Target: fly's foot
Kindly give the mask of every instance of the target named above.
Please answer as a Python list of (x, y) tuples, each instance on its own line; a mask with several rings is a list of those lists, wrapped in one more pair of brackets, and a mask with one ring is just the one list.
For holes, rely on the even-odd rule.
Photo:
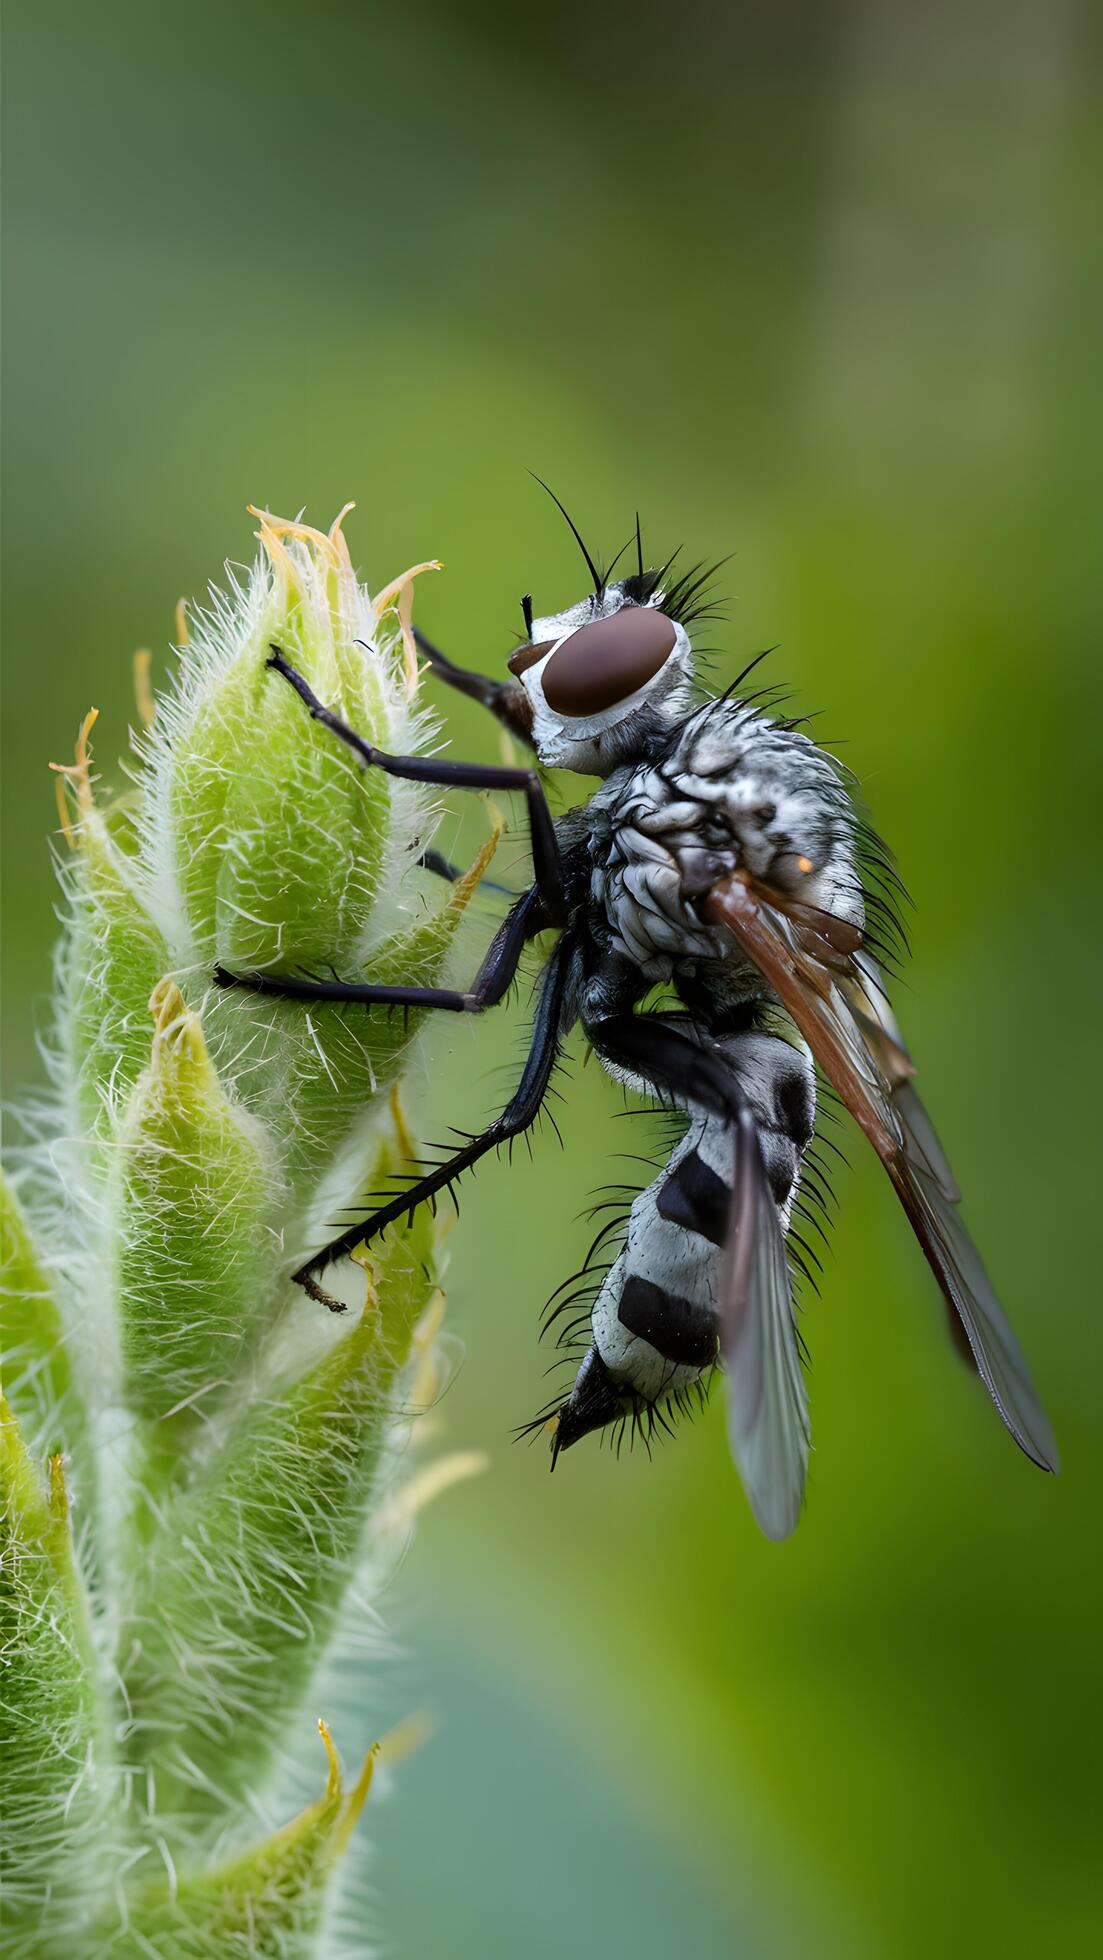
[(345, 1314), (348, 1310), (347, 1304), (328, 1292), (314, 1277), (309, 1271), (301, 1270), (294, 1274), (294, 1280), (307, 1294), (310, 1298), (323, 1305), (332, 1313)]

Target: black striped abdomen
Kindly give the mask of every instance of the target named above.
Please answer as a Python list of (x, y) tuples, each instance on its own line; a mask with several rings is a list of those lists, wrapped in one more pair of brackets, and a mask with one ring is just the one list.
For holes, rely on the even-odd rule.
[(624, 1284), (618, 1308), (619, 1322), (631, 1333), (646, 1341), (666, 1360), (674, 1364), (701, 1370), (713, 1365), (717, 1357), (718, 1339), (717, 1319), (711, 1305), (669, 1292), (657, 1284), (636, 1274), (630, 1274)]
[[(631, 1205), (625, 1246), (602, 1286), (592, 1316), (594, 1344), (613, 1379), (626, 1382), (648, 1402), (697, 1379), (717, 1362), (735, 1160), (733, 1128), (724, 1119), (697, 1111), (666, 1167)], [(788, 1229), (790, 1209), (814, 1119), (814, 1075), (805, 1053), (778, 1037), (748, 1029), (715, 1044), (731, 1066), (743, 1094), (756, 1111), (759, 1147), (783, 1231)]]

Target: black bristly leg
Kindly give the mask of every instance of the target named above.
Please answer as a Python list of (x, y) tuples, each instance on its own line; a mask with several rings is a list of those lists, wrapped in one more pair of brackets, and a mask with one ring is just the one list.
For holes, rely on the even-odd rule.
[(434, 786), (520, 792), (526, 797), (535, 880), (549, 925), (563, 924), (566, 916), (562, 866), (552, 818), (539, 778), (533, 769), (470, 764), (417, 756), (391, 756), (367, 741), (317, 699), (306, 680), (290, 664), (274, 643), (267, 663), (293, 686), (312, 716), (352, 750), (361, 761), (399, 779), (426, 782)]
[(515, 736), (532, 748), (532, 708), (524, 689), (517, 681), (500, 682), (478, 672), (460, 667), (448, 659), (416, 626), (413, 630), (416, 644), (435, 675), (449, 686), (484, 706)]
[(734, 1121), (744, 1102), (733, 1073), (716, 1054), (679, 1028), (670, 1015), (626, 1013), (584, 1021), (585, 1032), (598, 1055), (650, 1085), (660, 1097), (673, 1097), (678, 1105), (691, 1104)]
[(319, 1003), (430, 1008), (444, 1011), (478, 1013), (500, 1002), (514, 979), (525, 943), (546, 926), (539, 890), (534, 886), (515, 904), (499, 928), (468, 991), (385, 983), (347, 983), (336, 979), (328, 981), (271, 973), (233, 974), (219, 964), (214, 971), (215, 983), (224, 988), (235, 988), (280, 999)]
[(411, 1216), (416, 1208), (449, 1187), (486, 1154), (529, 1128), (541, 1110), (566, 1028), (564, 1021), (565, 986), (571, 950), (568, 939), (560, 939), (543, 972), (528, 1054), (518, 1089), (499, 1117), (452, 1156), (364, 1220), (346, 1229), (307, 1261), (292, 1275), (297, 1283), (332, 1311), (344, 1311), (343, 1305), (318, 1284), (316, 1274), (376, 1236), (399, 1219)]

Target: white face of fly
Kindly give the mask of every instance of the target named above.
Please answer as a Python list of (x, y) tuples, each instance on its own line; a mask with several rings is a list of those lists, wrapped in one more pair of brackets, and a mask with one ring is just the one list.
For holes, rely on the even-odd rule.
[(634, 603), (619, 581), (561, 613), (533, 618), (530, 643), (518, 649), (507, 664), (526, 692), (533, 711), (532, 739), (542, 764), (603, 777), (640, 749), (655, 729), (672, 725), (688, 708), (692, 678), (692, 650), (686, 629), (662, 612), (663, 590), (658, 590), (643, 605)]

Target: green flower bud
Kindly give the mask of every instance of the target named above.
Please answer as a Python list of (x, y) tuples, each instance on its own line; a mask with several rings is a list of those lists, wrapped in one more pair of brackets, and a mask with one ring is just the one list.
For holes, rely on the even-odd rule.
[(255, 1956), (304, 1956), (313, 1952), (334, 1868), (354, 1828), (370, 1790), (379, 1744), (372, 1748), (354, 1785), (346, 1790), (327, 1724), (318, 1722), (330, 1770), (322, 1796), (279, 1832), (230, 1861), (198, 1874), (187, 1874), (173, 1886), (165, 1881), (143, 1887), (129, 1903), (125, 1929), (102, 1928), (97, 1949), (114, 1960), (146, 1960), (153, 1952), (162, 1960), (243, 1960)]
[(287, 1193), (286, 1238), (290, 1249), (316, 1224), (309, 1206), (326, 1171), (336, 1201), (359, 1190), (373, 1107), (401, 1069), (410, 1031), (398, 1014), (351, 1015), (334, 1006), (285, 1004), (243, 993), (217, 994), (209, 986), (216, 962), (235, 971), (335, 971), (352, 980), (372, 970), (375, 952), (409, 935), (418, 978), (435, 977), (459, 919), (456, 904), (445, 905), (425, 940), (428, 877), (415, 864), (434, 823), (432, 792), (360, 766), (348, 749), (310, 717), (298, 695), (266, 662), (278, 645), (324, 701), (369, 740), (395, 753), (424, 748), (434, 729), (415, 703), (417, 672), (406, 622), (413, 571), (390, 585), (374, 603), (353, 572), (339, 518), (328, 534), (263, 515), (259, 533), (265, 554), (248, 580), (191, 617), (192, 631), (173, 694), (161, 705), (148, 742), (149, 773), (140, 853), (150, 908), (171, 948), (168, 962), (191, 1005), (202, 1013), (206, 1039), (227, 1090), (277, 1133)]
[(54, 1454), (84, 1441), (81, 1404), (74, 1391), (73, 1372), (54, 1289), (32, 1235), (31, 1225), (7, 1179), (0, 1173), (0, 1350), (4, 1387), (26, 1434), (33, 1438), (35, 1448)]
[(3, 1778), (3, 1829), (0, 1833), (0, 1917), (5, 1931), (4, 1952), (12, 1960), (44, 1954), (51, 1931), (74, 1923), (94, 1873), (95, 1840), (104, 1793), (97, 1776), (97, 1755), (101, 1746), (91, 1648), (80, 1581), (75, 1570), (61, 1458), (52, 1458), (45, 1488), (8, 1403), (0, 1395), (0, 1652), (3, 1656), (3, 1691), (0, 1695), (0, 1762)]
[(272, 646), (279, 647), (329, 706), (380, 748), (404, 751), (425, 745), (426, 725), (411, 704), (416, 681), (399, 654), (402, 640), (356, 580), (339, 520), (329, 534), (262, 515), (259, 535), (269, 562), (257, 566), (248, 584), (191, 619), (191, 635), (176, 694), (162, 707), (152, 738), (154, 832), (165, 899), (177, 909), (177, 953), (243, 970), (357, 962), (393, 921), (380, 922), (377, 909), (399, 893), (412, 839), (428, 817), (424, 791), (357, 766), (349, 751), (309, 717), (295, 692), (266, 665)]
[(67, 931), (60, 958), (61, 1008), (60, 1042), (66, 1091), (73, 1101), (73, 1120), (91, 1141), (83, 1169), (101, 1174), (109, 1160), (113, 1125), (149, 1056), (149, 1032), (146, 1005), (152, 988), (170, 963), (166, 946), (138, 893), (140, 869), (132, 853), (133, 799), (120, 798), (107, 816), (93, 802), (88, 734), (97, 717), (95, 709), (84, 719), (77, 742), (75, 764), (57, 768), (62, 827), (72, 854), (58, 867), (67, 904)]
[[(271, 1761), (339, 1614), (344, 1591), (360, 1554), (367, 1515), (394, 1423), (394, 1388), (409, 1356), (415, 1328), (434, 1296), (432, 1222), (421, 1212), (405, 1230), (392, 1230), (369, 1274), (366, 1303), (357, 1321), (309, 1371), (280, 1394), (261, 1394), (204, 1474), (168, 1508), (154, 1547), (136, 1573), (122, 1638), (136, 1649), (127, 1674), (136, 1750), (155, 1753), (159, 1815), (184, 1806), (191, 1829), (204, 1814), (216, 1821), (229, 1796), (244, 1796)], [(380, 1157), (373, 1175), (385, 1181), (402, 1167), (391, 1148)]]
[(199, 1018), (188, 1009), (176, 984), (166, 979), (155, 988), (149, 1004), (155, 1021), (151, 1060), (133, 1091), (117, 1136), (110, 1203), (118, 1244), (117, 1277), (124, 1402), (131, 1411), (157, 1426), (164, 1452), (179, 1450), (193, 1422), (210, 1422), (214, 1400), (235, 1384), (255, 1318), (263, 1309), (277, 1263), (280, 1186), (262, 1126), (227, 1100), (208, 1054)]
[(139, 707), (146, 726), (134, 788), (113, 802), (93, 799), (87, 720), (61, 783), (67, 933), (58, 964), (56, 1102), (26, 1185), (48, 1223), (46, 1261), (19, 1206), (5, 1198), (0, 1330), (18, 1415), (34, 1442), (71, 1453), (80, 1508), (74, 1549), (58, 1456), (49, 1495), (13, 1417), (0, 1432), (0, 1493), (7, 1536), (1, 1606), (14, 1659), (0, 1721), (9, 1721), (3, 1816), (17, 1867), (11, 1895), (28, 1928), (47, 1898), (58, 1907), (15, 1952), (52, 1960), (79, 1950), (92, 1926), (102, 1955), (313, 1954), (325, 1887), (357, 1804), (332, 1781), (322, 1802), (266, 1844), (247, 1850), (246, 1813), (271, 1784), (371, 1541), (394, 1445), (409, 1428), (400, 1410), (417, 1325), (436, 1327), (433, 1227), (425, 1213), (390, 1234), (371, 1268), (365, 1311), (343, 1321), (291, 1284), (290, 1273), (362, 1196), (404, 1171), (414, 1151), (399, 1118), (395, 1087), (420, 1017), (288, 1002), (213, 985), (213, 969), (335, 969), (345, 976), (434, 985), (496, 839), (448, 893), (416, 864), (434, 828), (431, 792), (361, 767), (266, 664), (273, 642), (356, 730), (392, 753), (422, 749), (433, 731), (417, 707), (408, 573), (372, 601), (353, 573), (339, 520), (328, 534), (263, 516), (258, 565), (194, 621), (168, 697), (154, 704), (139, 666)]

